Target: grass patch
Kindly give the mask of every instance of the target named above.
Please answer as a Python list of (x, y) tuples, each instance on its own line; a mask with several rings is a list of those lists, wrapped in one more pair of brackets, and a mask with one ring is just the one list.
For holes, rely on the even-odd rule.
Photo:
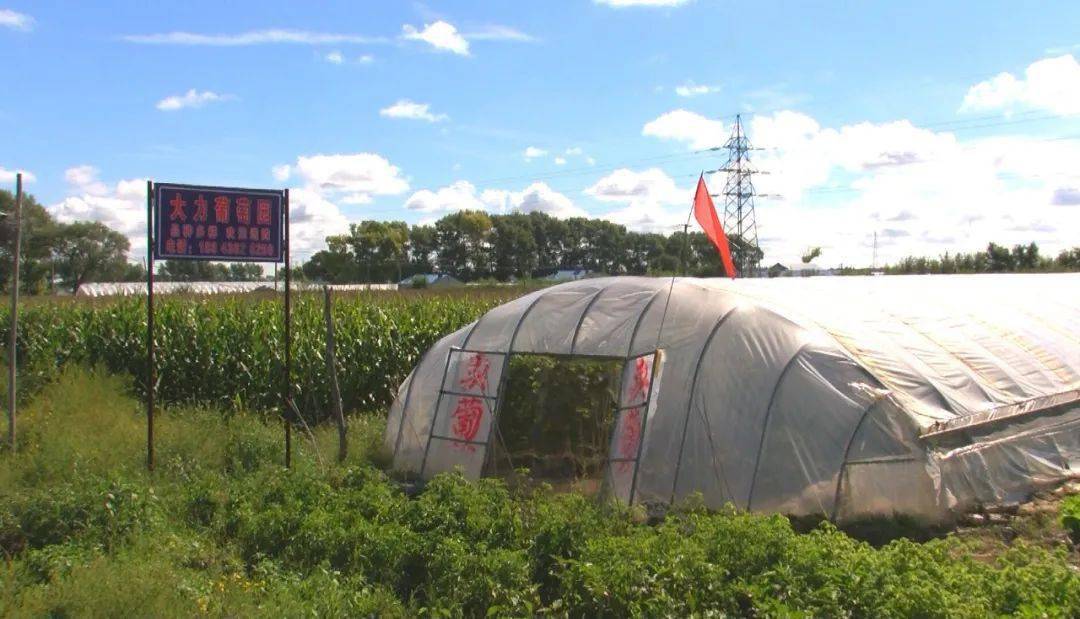
[[(577, 616), (677, 615), (919, 617), (1019, 615), (1059, 617), (1080, 616), (1080, 579), (1066, 546), (1013, 541), (991, 556), (980, 556), (975, 542), (953, 534), (922, 543), (901, 537), (875, 547), (824, 523), (796, 529), (788, 519), (682, 507), (655, 525), (639, 524), (632, 511), (603, 506), (578, 494), (555, 494), (541, 485), (512, 489), (499, 480), (466, 481), (454, 475), (439, 476), (410, 498), (375, 466), (382, 429), (381, 418), (350, 418), (350, 461), (334, 464), (335, 428), (316, 427), (313, 438), (298, 434), (293, 470), (281, 468), (281, 424), (241, 410), (171, 407), (160, 415), (157, 472), (145, 473), (143, 412), (122, 380), (96, 371), (69, 370), (25, 409), (22, 452), (0, 455), (0, 547), (7, 563), (0, 577), (0, 616), (88, 616), (433, 615), (465, 616), (550, 614)], [(1043, 525), (1060, 526), (1056, 516)]]

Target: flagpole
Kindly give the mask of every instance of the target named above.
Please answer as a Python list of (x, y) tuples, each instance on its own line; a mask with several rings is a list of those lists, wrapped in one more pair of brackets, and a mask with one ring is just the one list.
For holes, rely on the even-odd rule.
[[(684, 239), (682, 257), (682, 274), (685, 278), (687, 270), (687, 254), (689, 243), (688, 238), (688, 231), (690, 220), (694, 212), (694, 202), (692, 199), (684, 229)], [(677, 276), (675, 272), (672, 275), (659, 329), (656, 342), (656, 348), (659, 348), (669, 306), (675, 282)]]

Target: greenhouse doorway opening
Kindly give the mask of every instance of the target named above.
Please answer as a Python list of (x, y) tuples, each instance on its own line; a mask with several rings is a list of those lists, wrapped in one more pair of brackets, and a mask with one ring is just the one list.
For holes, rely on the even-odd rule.
[(509, 360), (503, 401), (500, 406), (486, 471), (488, 475), (519, 480), (522, 471), (527, 470), (527, 481), (549, 483), (557, 490), (571, 490), (589, 495), (601, 493), (610, 461), (625, 360), (582, 356), (573, 357), (514, 353)]

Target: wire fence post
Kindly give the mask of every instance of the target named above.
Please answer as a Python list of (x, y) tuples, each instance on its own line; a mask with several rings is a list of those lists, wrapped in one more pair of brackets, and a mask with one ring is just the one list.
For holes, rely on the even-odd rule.
[(332, 313), (332, 300), (330, 286), (324, 284), (324, 317), (326, 325), (326, 336), (325, 359), (330, 388), (330, 404), (333, 411), (338, 429), (339, 444), (338, 449), (338, 462), (344, 462), (347, 457), (347, 430), (336, 367), (336, 353), (334, 327)]
[(17, 364), (16, 350), (17, 344), (19, 279), (20, 272), (22, 177), (21, 172), (16, 174), (16, 193), (13, 214), (14, 240), (12, 252), (13, 260), (11, 299), (11, 311), (8, 353), (8, 441), (12, 453), (16, 452), (16, 432)]

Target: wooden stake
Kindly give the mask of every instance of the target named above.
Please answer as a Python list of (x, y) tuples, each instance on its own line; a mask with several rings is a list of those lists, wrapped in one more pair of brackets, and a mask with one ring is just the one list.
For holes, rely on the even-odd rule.
[(324, 294), (324, 315), (326, 326), (326, 338), (325, 361), (330, 384), (330, 403), (334, 413), (338, 429), (339, 444), (338, 449), (338, 462), (345, 462), (347, 455), (347, 431), (336, 368), (336, 358), (334, 329), (332, 313), (331, 290), (326, 284), (323, 288)]
[(16, 434), (17, 360), (16, 355), (18, 320), (18, 307), (21, 241), (22, 173), (16, 173), (16, 194), (14, 208), (12, 215), (14, 230), (13, 257), (13, 267), (11, 283), (11, 319), (8, 352), (8, 379), (9, 383), (8, 404), (8, 442), (13, 454), (16, 450)]

